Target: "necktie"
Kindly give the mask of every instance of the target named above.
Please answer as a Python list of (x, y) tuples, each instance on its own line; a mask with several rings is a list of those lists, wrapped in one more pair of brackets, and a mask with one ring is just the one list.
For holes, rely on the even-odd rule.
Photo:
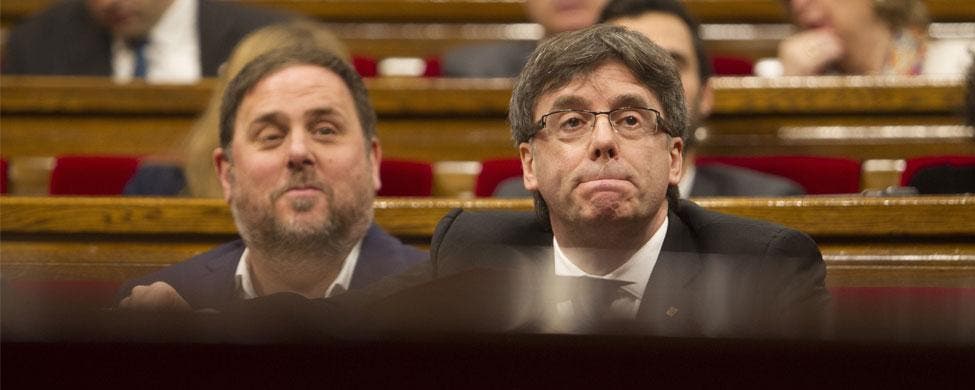
[(145, 78), (147, 74), (147, 60), (145, 54), (145, 48), (148, 42), (145, 38), (141, 38), (129, 42), (129, 46), (133, 52), (134, 56), (133, 78)]

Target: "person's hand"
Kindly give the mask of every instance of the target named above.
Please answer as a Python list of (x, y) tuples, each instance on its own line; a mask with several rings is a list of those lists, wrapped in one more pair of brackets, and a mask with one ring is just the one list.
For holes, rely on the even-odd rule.
[(158, 281), (146, 286), (137, 286), (133, 288), (129, 296), (125, 298), (120, 302), (119, 307), (123, 309), (148, 310), (169, 310), (188, 311), (192, 310), (191, 306), (184, 300), (172, 286), (164, 282)]
[(820, 75), (831, 65), (843, 57), (844, 49), (839, 38), (831, 29), (821, 28), (801, 32), (787, 38), (782, 41), (779, 46), (779, 58), (782, 64), (784, 75)]

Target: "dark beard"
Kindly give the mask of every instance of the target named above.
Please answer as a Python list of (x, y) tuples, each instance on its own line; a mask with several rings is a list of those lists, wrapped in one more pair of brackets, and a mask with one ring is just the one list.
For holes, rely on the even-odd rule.
[[(274, 269), (284, 272), (301, 269), (305, 266), (325, 262), (342, 262), (356, 242), (364, 236), (373, 217), (372, 196), (356, 197), (356, 204), (352, 207), (342, 208), (335, 204), (333, 188), (322, 183), (315, 183), (325, 194), (328, 207), (329, 217), (316, 226), (303, 226), (299, 228), (288, 226), (274, 214), (274, 204), (284, 191), (276, 191), (270, 195), (271, 207), (264, 207), (245, 197), (238, 197), (230, 206), (239, 232), (249, 249), (259, 253), (261, 257), (275, 263)], [(314, 208), (317, 201), (313, 199), (295, 199), (288, 204), (297, 213), (308, 212)], [(295, 181), (303, 181), (302, 175), (296, 175)]]

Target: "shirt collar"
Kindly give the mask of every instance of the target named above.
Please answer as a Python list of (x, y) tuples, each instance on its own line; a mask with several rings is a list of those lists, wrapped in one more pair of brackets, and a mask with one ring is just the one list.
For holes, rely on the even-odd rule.
[(561, 276), (585, 276), (603, 279), (630, 282), (630, 284), (623, 286), (622, 289), (632, 295), (636, 300), (641, 300), (645, 291), (650, 276), (659, 256), (669, 223), (669, 217), (667, 217), (655, 233), (634, 255), (618, 268), (605, 275), (591, 275), (582, 270), (568, 259), (553, 236), (553, 241), (555, 268), (555, 274)]
[[(352, 249), (344, 261), (341, 269), (332, 283), (326, 291), (325, 298), (340, 294), (348, 290), (351, 283), (352, 277), (361, 251), (362, 239), (360, 239)], [(248, 265), (249, 249), (245, 247), (237, 266), (235, 273), (235, 281), (237, 296), (243, 299), (251, 299), (259, 297), (254, 288), (252, 276)]]
[(150, 42), (156, 45), (168, 45), (181, 43), (188, 39), (195, 40), (196, 27), (197, 23), (197, 0), (174, 0), (148, 34)]

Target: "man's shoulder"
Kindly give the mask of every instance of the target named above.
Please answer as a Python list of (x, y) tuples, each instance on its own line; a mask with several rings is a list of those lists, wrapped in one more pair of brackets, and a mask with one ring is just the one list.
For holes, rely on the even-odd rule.
[(83, 26), (89, 26), (90, 31), (97, 28), (90, 26), (91, 19), (82, 1), (64, 1), (55, 4), (25, 20), (11, 30), (9, 41), (22, 41), (26, 39), (32, 39), (43, 41), (62, 39), (75, 33)]
[(794, 229), (770, 222), (746, 218), (722, 213), (706, 209), (690, 201), (682, 200), (676, 214), (682, 223), (686, 225), (703, 251), (716, 251), (732, 253), (753, 253), (774, 250), (778, 247), (787, 247), (791, 245), (807, 249), (816, 247), (814, 241), (806, 234)]
[(211, 284), (216, 282), (224, 286), (232, 285), (234, 272), (242, 254), (245, 248), (243, 241), (238, 239), (164, 268), (148, 275), (125, 282), (119, 291), (118, 298), (123, 298), (128, 295), (133, 287), (140, 285), (147, 285), (159, 281), (172, 285), (183, 297), (195, 307), (199, 291), (205, 291), (220, 290)]
[(539, 236), (547, 236), (550, 241), (551, 235), (538, 221), (535, 214), (530, 212), (508, 211), (466, 211), (462, 209), (455, 209), (444, 216), (439, 223), (433, 237), (443, 239), (466, 238), (477, 241), (501, 243), (516, 245), (523, 242), (534, 243)]
[(455, 209), (443, 217), (436, 228), (431, 244), (430, 258), (438, 273), (445, 274), (478, 265), (487, 266), (508, 266), (523, 259), (523, 251), (549, 248), (552, 244), (552, 233), (537, 221), (535, 214), (528, 212), (500, 211), (481, 211), (473, 212)]
[[(692, 196), (778, 196), (801, 195), (805, 193), (804, 189), (797, 183), (784, 177), (778, 176), (743, 168), (720, 164), (712, 164), (696, 167), (695, 182), (695, 187), (692, 191)], [(706, 189), (701, 194), (700, 189)]]

